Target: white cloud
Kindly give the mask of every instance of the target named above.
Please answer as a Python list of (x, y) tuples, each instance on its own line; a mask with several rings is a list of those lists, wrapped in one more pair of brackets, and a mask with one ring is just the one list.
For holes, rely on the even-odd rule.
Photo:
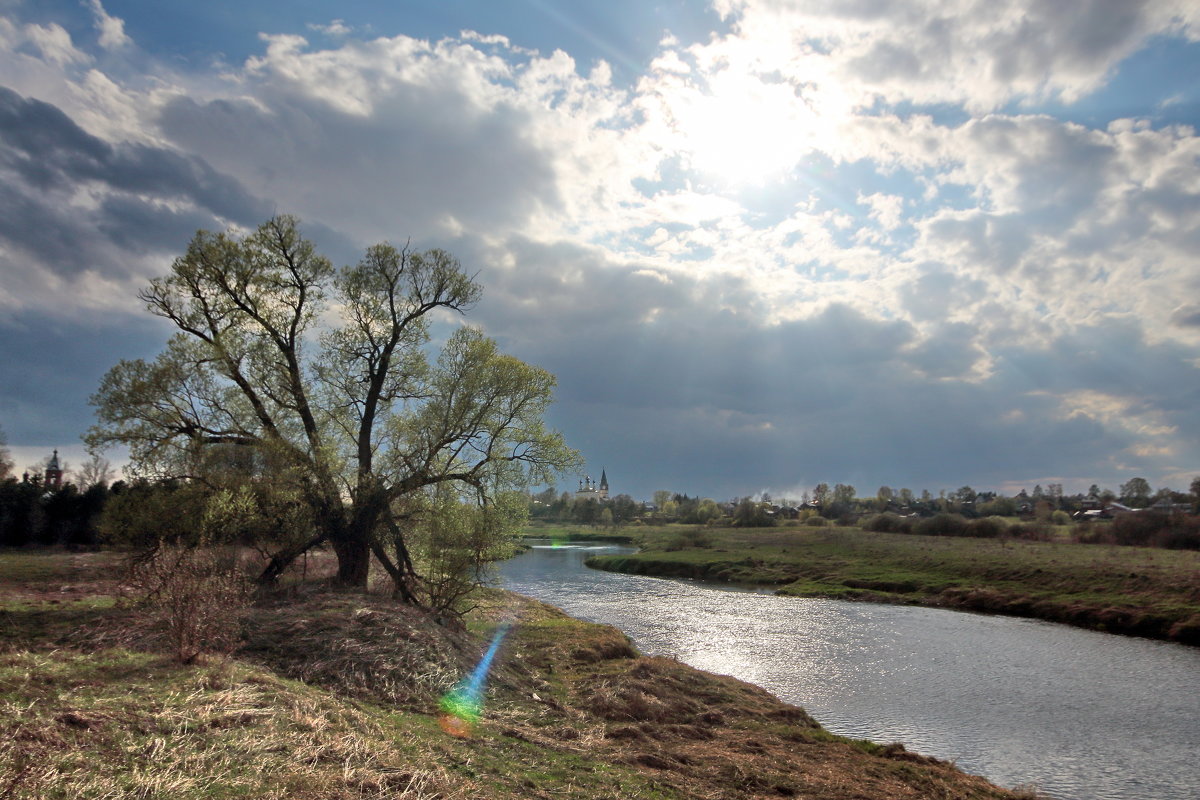
[(31, 24), (23, 26), (21, 38), (37, 48), (43, 58), (51, 64), (61, 67), (70, 65), (90, 63), (92, 59), (87, 53), (75, 47), (69, 33), (61, 26), (55, 23), (44, 25)]
[(99, 0), (84, 0), (92, 12), (95, 19), (95, 26), (99, 34), (99, 45), (106, 50), (117, 50), (129, 46), (132, 42), (125, 32), (123, 19), (111, 16), (107, 13)]
[(835, 82), (862, 107), (875, 101), (961, 104), (974, 113), (993, 110), (1013, 99), (1059, 98), (1070, 102), (1102, 86), (1116, 66), (1154, 35), (1171, 34), (1200, 38), (1200, 7), (1186, 0), (1091, 0), (1074, 3), (1040, 0), (996, 3), (989, 0), (931, 0), (897, 3), (874, 0), (809, 0), (722, 0), (717, 9), (735, 18), (737, 35), (719, 46), (754, 51), (764, 70), (777, 69), (789, 76), (821, 75), (822, 79)]
[(352, 28), (346, 25), (343, 19), (335, 19), (326, 24), (310, 23), (307, 26), (308, 29), (333, 37), (343, 37), (352, 33)]
[[(486, 32), (430, 41), (401, 36), (360, 39), (342, 24), (313, 27), (337, 40), (322, 48), (294, 35), (265, 35), (262, 53), (218, 76), (161, 70), (152, 80), (134, 81), (113, 64), (141, 53), (111, 30), (99, 61), (56, 26), (0, 22), (0, 64), (25, 113), (1, 131), (0, 305), (13, 313), (73, 304), (112, 310), (148, 274), (162, 270), (195, 228), (254, 223), (272, 209), (298, 213), (348, 261), (357, 246), (387, 238), (448, 246), (484, 274), (486, 325), (521, 354), (559, 372), (569, 408), (596, 404), (583, 423), (600, 449), (624, 420), (651, 445), (673, 440), (680, 461), (699, 462), (709, 444), (688, 439), (687, 424), (711, 426), (714, 446), (768, 459), (748, 469), (746, 490), (820, 472), (771, 442), (801, 442), (845, 480), (897, 483), (905, 478), (862, 471), (874, 451), (855, 437), (896, 438), (890, 464), (939, 474), (933, 451), (960, 465), (994, 451), (994, 474), (1069, 474), (1070, 464), (1116, 452), (1128, 464), (1182, 463), (1199, 456), (1184, 399), (1153, 375), (1194, 369), (1200, 334), (1200, 275), (1193, 260), (1200, 234), (1200, 140), (1192, 129), (1125, 120), (1094, 128), (1035, 114), (989, 113), (1015, 100), (1078, 97), (1101, 86), (1121, 60), (1157, 32), (1193, 36), (1195, 11), (1188, 3), (1095, 3), (1086, 18), (1049, 3), (730, 2), (720, 7), (737, 20), (733, 33), (687, 48), (670, 39), (634, 87), (617, 86), (603, 61), (583, 71), (568, 52), (531, 52)], [(1147, 386), (1145, 403), (1135, 404), (1078, 332), (1113, 331), (1098, 350), (1152, 361), (1130, 384)], [(1013, 445), (1014, 428), (1058, 448), (1046, 469), (1025, 468), (1030, 454)], [(951, 113), (910, 113), (906, 103), (952, 103)], [(1128, 404), (1108, 414), (1093, 399), (1116, 397)], [(59, 137), (29, 139), (34, 118)], [(1060, 386), (1075, 361), (1091, 368)], [(120, 23), (88, 0), (97, 21)]]

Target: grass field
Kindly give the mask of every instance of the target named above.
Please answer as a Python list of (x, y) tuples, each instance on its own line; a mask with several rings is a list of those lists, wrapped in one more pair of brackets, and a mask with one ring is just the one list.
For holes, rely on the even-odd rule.
[(1102, 630), (1200, 644), (1200, 552), (1079, 544), (1059, 540), (1047, 542), (875, 533), (853, 528), (705, 528), (665, 526), (640, 529), (641, 552), (627, 556), (595, 556), (587, 563), (598, 568), (639, 574), (699, 578), (742, 584), (774, 586), (779, 594), (857, 599), (951, 607), (1035, 617)]
[[(376, 595), (338, 593), (311, 582), (259, 600), (245, 613), (236, 650), (184, 665), (173, 659), (152, 619), (134, 603), (112, 601), (124, 577), (115, 554), (0, 552), (0, 795), (4, 800), (56, 798), (403, 798), (437, 800), (544, 798), (669, 800), (687, 798), (963, 798), (1031, 797), (1033, 792), (1009, 792), (901, 748), (829, 735), (801, 709), (783, 703), (755, 686), (695, 670), (669, 659), (640, 657), (614, 628), (574, 620), (556, 609), (508, 593), (488, 590), (464, 627), (439, 625), (423, 612)], [(473, 668), (501, 619), (516, 620), (493, 669), (481, 717), (474, 729), (443, 728), (438, 700)]]

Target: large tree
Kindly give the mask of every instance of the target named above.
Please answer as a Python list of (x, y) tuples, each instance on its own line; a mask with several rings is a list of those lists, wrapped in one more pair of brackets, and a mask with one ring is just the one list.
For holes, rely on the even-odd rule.
[(1149, 504), (1151, 493), (1151, 487), (1147, 480), (1141, 477), (1135, 477), (1120, 486), (1120, 498), (1122, 502), (1134, 507), (1143, 507)]
[(441, 250), (417, 252), (383, 243), (370, 247), (358, 264), (337, 270), (299, 232), (295, 218), (280, 215), (246, 236), (199, 231), (167, 276), (155, 280), (140, 295), (151, 312), (169, 321), (178, 330), (155, 361), (122, 361), (109, 371), (92, 400), (99, 422), (87, 435), (90, 448), (127, 445), (135, 469), (147, 476), (203, 479), (209, 452), (245, 451), (272, 481), (288, 485), (308, 509), (312, 532), (275, 552), (262, 577), (270, 581), (307, 548), (327, 542), (338, 556), (338, 581), (351, 586), (366, 586), (372, 551), (391, 575), (400, 595), (412, 600), (416, 574), (404, 533), (415, 524), (413, 508), (430, 507), (413, 499), (436, 492), (485, 507), (510, 487), (548, 482), (577, 457), (542, 421), (556, 382), (551, 374), (498, 352), (495, 343), (471, 327), (458, 327), (431, 360), (429, 326), (435, 311), (467, 312), (480, 297), (480, 288), (453, 257)]

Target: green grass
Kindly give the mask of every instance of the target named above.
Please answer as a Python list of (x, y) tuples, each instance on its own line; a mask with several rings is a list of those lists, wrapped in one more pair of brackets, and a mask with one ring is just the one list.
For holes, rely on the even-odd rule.
[(1078, 544), (1060, 540), (1047, 542), (922, 536), (869, 532), (854, 528), (781, 527), (762, 529), (704, 529), (709, 546), (680, 548), (679, 532), (646, 530), (642, 552), (627, 556), (595, 556), (587, 563), (598, 568), (642, 574), (687, 577), (772, 587), (781, 594), (946, 606), (1038, 617), (1093, 628), (1200, 644), (1200, 552)]
[(604, 542), (630, 544), (636, 543), (640, 538), (640, 529), (625, 527), (606, 528), (552, 523), (531, 522), (522, 533), (523, 538), (539, 539), (544, 538), (567, 542)]

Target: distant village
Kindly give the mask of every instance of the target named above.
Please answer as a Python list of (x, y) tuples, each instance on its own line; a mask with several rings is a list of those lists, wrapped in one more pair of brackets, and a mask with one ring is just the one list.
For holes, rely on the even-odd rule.
[(1011, 496), (989, 491), (977, 492), (967, 485), (953, 492), (929, 493), (881, 486), (873, 496), (861, 496), (853, 486), (819, 484), (799, 498), (773, 498), (767, 493), (721, 501), (669, 491), (657, 491), (652, 499), (636, 500), (627, 494), (611, 492), (606, 469), (597, 482), (585, 474), (574, 493), (549, 488), (530, 496), (530, 515), (535, 519), (592, 524), (671, 523), (767, 525), (819, 517), (832, 523), (857, 524), (869, 517), (885, 514), (901, 519), (921, 519), (947, 513), (969, 519), (1004, 517), (1067, 524), (1071, 522), (1109, 520), (1127, 514), (1194, 515), (1200, 512), (1200, 476), (1192, 481), (1189, 494), (1162, 487), (1155, 492), (1144, 478), (1134, 478), (1114, 491), (1093, 485), (1087, 493), (1066, 495), (1059, 484), (1039, 485)]
[[(574, 493), (550, 487), (529, 496), (529, 518), (536, 522), (570, 523), (607, 527), (649, 524), (855, 526), (874, 531), (975, 536), (1016, 535), (1034, 539), (1048, 538), (1050, 526), (1074, 526), (1076, 539), (1200, 548), (1200, 476), (1192, 481), (1189, 493), (1166, 488), (1154, 490), (1144, 478), (1133, 478), (1115, 491), (1092, 486), (1087, 493), (1067, 495), (1057, 483), (1008, 496), (990, 491), (976, 492), (968, 486), (936, 494), (881, 486), (873, 496), (861, 496), (853, 485), (820, 483), (797, 498), (773, 498), (767, 493), (722, 501), (663, 490), (646, 499), (635, 499), (626, 493), (612, 491), (607, 470), (602, 470), (598, 480), (587, 474), (579, 478)], [(125, 481), (112, 482), (112, 471), (101, 458), (68, 472), (55, 449), (41, 464), (0, 481), (0, 546), (45, 545), (92, 545), (99, 542), (100, 518), (109, 496), (126, 490)], [(1007, 520), (1009, 527), (996, 527), (996, 519)], [(1091, 528), (1089, 523), (1116, 523)]]

